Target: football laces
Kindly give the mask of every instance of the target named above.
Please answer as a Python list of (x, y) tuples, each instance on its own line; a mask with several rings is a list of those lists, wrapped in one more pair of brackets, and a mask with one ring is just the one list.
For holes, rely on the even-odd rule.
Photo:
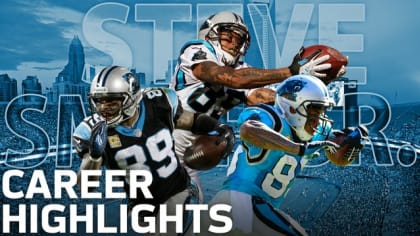
[(344, 159), (345, 157), (348, 161), (352, 161), (357, 158), (361, 149), (356, 147), (354, 147), (350, 149), (344, 154)]

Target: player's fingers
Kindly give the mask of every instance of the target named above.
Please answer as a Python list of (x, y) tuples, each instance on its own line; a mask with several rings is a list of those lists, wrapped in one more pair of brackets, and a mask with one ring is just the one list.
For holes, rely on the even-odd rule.
[(312, 71), (311, 75), (312, 75), (318, 78), (326, 78), (327, 76), (327, 74), (325, 73), (319, 73), (315, 71)]
[[(324, 55), (318, 58), (314, 59), (313, 58), (313, 63), (316, 65), (324, 62), (330, 59), (330, 55), (329, 54), (325, 54), (327, 55)], [(331, 67), (331, 64), (330, 65)]]
[(325, 63), (323, 64), (317, 65), (313, 67), (313, 70), (316, 71), (321, 71), (326, 70), (331, 68), (331, 64), (329, 63)]

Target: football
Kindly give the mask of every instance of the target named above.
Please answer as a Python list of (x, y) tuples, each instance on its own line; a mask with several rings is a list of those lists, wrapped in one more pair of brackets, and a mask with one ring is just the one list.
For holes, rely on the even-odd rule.
[[(357, 150), (349, 145), (351, 144), (347, 144), (337, 149), (336, 153), (332, 153), (328, 151), (326, 151), (326, 155), (330, 162), (336, 165), (340, 166), (344, 166), (349, 164), (354, 161), (354, 160), (358, 155), (360, 150), (361, 149)], [(337, 144), (341, 145), (346, 138), (348, 134), (339, 132), (334, 133), (335, 137), (334, 137), (330, 139), (329, 140)]]
[(312, 55), (312, 54), (318, 50), (322, 50), (321, 51), (318, 57), (318, 58), (324, 55), (330, 55), (330, 59), (323, 63), (329, 63), (331, 64), (331, 68), (320, 72), (328, 74), (326, 78), (319, 78), (326, 84), (327, 84), (336, 79), (336, 76), (343, 65), (347, 66), (348, 62), (348, 58), (339, 51), (336, 49), (329, 46), (323, 45), (313, 45), (311, 46), (305, 47), (303, 52), (301, 56), (303, 58), (305, 58)]
[(227, 146), (227, 141), (222, 142), (219, 144), (217, 144), (217, 140), (221, 137), (217, 136), (200, 135), (195, 141), (192, 145), (187, 148), (184, 154), (184, 163), (189, 167), (193, 169), (202, 170), (207, 170), (216, 166), (220, 161), (225, 153)]

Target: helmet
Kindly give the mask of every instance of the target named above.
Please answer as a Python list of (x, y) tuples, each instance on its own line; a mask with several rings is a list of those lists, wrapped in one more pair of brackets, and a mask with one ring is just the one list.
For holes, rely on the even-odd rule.
[(99, 112), (97, 102), (101, 99), (121, 99), (122, 104), (118, 113), (115, 117), (107, 121), (109, 127), (113, 127), (134, 116), (139, 103), (142, 97), (142, 94), (140, 88), (140, 83), (134, 74), (130, 72), (127, 68), (119, 66), (109, 66), (101, 70), (94, 78), (91, 84), (89, 98), (90, 107), (92, 112)]
[[(250, 37), (248, 29), (241, 16), (238, 15), (232, 12), (220, 12), (209, 17), (201, 26), (199, 30), (198, 37), (199, 39), (208, 40), (215, 48), (217, 50), (221, 52), (223, 56), (223, 62), (227, 65), (234, 65), (240, 57), (246, 54), (246, 52), (250, 45)], [(227, 52), (222, 50), (219, 39), (219, 33), (222, 31), (231, 31), (236, 33), (240, 36), (243, 43), (239, 53), (237, 56), (233, 56)]]
[(275, 106), (283, 112), (287, 121), (301, 141), (307, 141), (311, 139), (314, 133), (308, 133), (305, 129), (305, 125), (308, 119), (308, 111), (311, 107), (318, 108), (322, 108), (322, 112), (319, 116), (319, 120), (317, 122), (318, 127), (311, 127), (317, 132), (321, 132), (321, 134), (326, 135), (326, 127), (333, 122), (324, 114), (325, 109), (331, 108), (334, 104), (332, 100), (329, 96), (328, 90), (324, 83), (319, 79), (310, 75), (297, 75), (290, 77), (278, 85), (276, 92)]

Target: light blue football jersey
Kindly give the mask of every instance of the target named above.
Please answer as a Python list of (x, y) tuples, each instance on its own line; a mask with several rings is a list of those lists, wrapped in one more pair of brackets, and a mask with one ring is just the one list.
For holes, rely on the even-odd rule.
[[(242, 151), (233, 158), (230, 169), (230, 173), (227, 178), (222, 187), (223, 189), (244, 192), (251, 195), (260, 197), (275, 208), (279, 207), (295, 177), (299, 174), (309, 159), (298, 155), (294, 155), (277, 150), (269, 150), (254, 146), (247, 142), (242, 140)], [(242, 125), (246, 120), (257, 120), (265, 124), (277, 132), (288, 138), (293, 139), (291, 128), (278, 108), (262, 104), (264, 105), (249, 107), (243, 110), (238, 119), (238, 126)], [(325, 140), (326, 136), (316, 133), (311, 140)], [(329, 125), (328, 130), (332, 129)]]

